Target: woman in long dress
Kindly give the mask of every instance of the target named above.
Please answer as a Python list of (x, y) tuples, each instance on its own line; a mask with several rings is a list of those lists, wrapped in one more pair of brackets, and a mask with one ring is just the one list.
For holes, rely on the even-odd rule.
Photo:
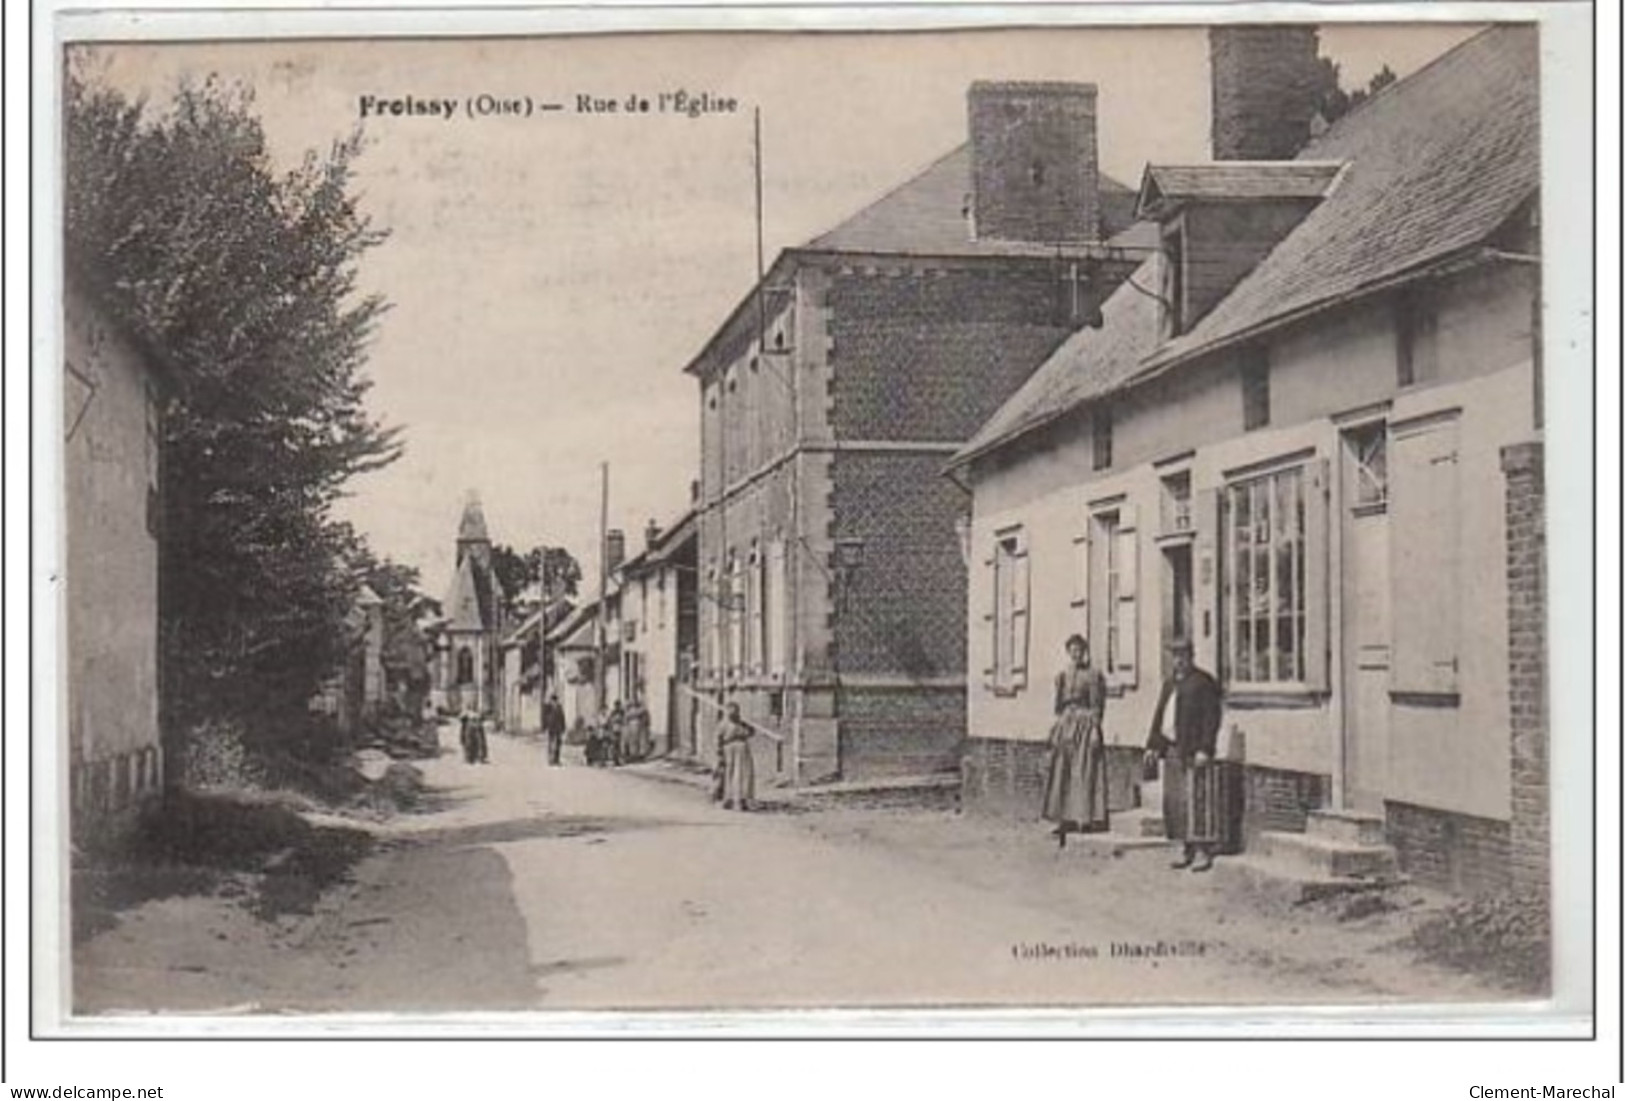
[(740, 718), (740, 710), (738, 704), (730, 703), (727, 708), (725, 721), (718, 727), (718, 742), (722, 760), (722, 802), (725, 809), (750, 810), (755, 801), (755, 786), (754, 763), (749, 743), (753, 732)]
[(1105, 677), (1090, 665), (1088, 642), (1077, 634), (1067, 639), (1068, 667), (1056, 677), (1055, 718), (1049, 737), (1051, 752), (1041, 818), (1055, 824), (1054, 833), (1063, 849), (1069, 832), (1093, 832), (1108, 829), (1105, 750), (1102, 725), (1106, 693)]

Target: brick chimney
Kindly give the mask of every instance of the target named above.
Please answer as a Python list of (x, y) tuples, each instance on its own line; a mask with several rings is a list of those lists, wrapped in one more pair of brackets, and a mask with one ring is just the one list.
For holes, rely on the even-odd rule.
[(645, 549), (652, 549), (660, 537), (662, 530), (660, 526), (652, 517), (648, 522), (644, 531)]
[(969, 88), (968, 103), (972, 193), (970, 207), (976, 238), (1046, 243), (1098, 241), (1100, 222), (1096, 111), (1097, 86), (1087, 83), (978, 81)]
[(621, 566), (625, 559), (625, 535), (622, 529), (609, 529), (605, 535), (606, 549), (606, 571), (612, 573)]
[(1211, 80), (1211, 151), (1213, 160), (1291, 160), (1308, 141), (1316, 114), (1315, 93), (1318, 68), (1318, 31), (1313, 25), (1220, 25), (1208, 28)]

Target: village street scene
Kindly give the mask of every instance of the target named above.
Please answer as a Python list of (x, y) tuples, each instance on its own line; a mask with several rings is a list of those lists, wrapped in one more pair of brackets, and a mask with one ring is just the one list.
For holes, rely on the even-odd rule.
[(64, 69), (63, 675), (56, 731), (35, 731), (61, 791), (59, 1018), (888, 1008), (1036, 1009), (1461, 1005), (1543, 998), (1553, 989), (1539, 29), (1536, 24), (1270, 24), (918, 34), (74, 43)]

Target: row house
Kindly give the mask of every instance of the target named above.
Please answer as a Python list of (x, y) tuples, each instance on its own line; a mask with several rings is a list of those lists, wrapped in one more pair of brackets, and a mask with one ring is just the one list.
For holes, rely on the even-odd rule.
[(1507, 25), (1483, 32), (1313, 135), (1301, 94), (1317, 51), (1313, 29), (1285, 27), (1213, 30), (1213, 163), (1146, 167), (1137, 213), (1156, 228), (1158, 252), (1105, 302), (1102, 328), (1077, 333), (952, 458), (951, 474), (973, 490), (966, 648), (973, 678), (963, 786), (966, 805), (1031, 811), (1037, 804), (1055, 677), (1068, 634), (1083, 633), (1111, 688), (1105, 719), (1116, 807), (1130, 807), (1170, 638), (1185, 637), (1225, 690), (1224, 749), (1245, 763), (1246, 844), (1269, 853), (1295, 832), (1386, 846), (1409, 875), (1456, 890), (1545, 889), (1547, 879), (1543, 496), (1541, 441), (1538, 44), (1535, 28)]
[(1095, 86), (1065, 83), (977, 83), (968, 93), (969, 141), (831, 231), (782, 253), (686, 369), (699, 383), (702, 456), (697, 526), (697, 689), (706, 696), (694, 751), (709, 760), (716, 714), (727, 700), (770, 736), (753, 739), (759, 767), (774, 782), (805, 783), (953, 769), (966, 729), (964, 562), (956, 522), (965, 512), (964, 492), (942, 476), (943, 465), (1066, 338), (1099, 319), (1099, 303), (1146, 252), (1121, 234), (1133, 224), (1134, 192), (1098, 172)]
[(141, 803), (161, 790), (165, 765), (159, 706), (159, 566), (162, 516), (160, 466), (163, 397), (170, 377), (160, 356), (111, 316), (85, 281), (70, 274), (65, 291), (64, 344), (64, 580), (66, 751), (72, 844), (85, 849), (127, 829)]
[(690, 509), (666, 529), (651, 520), (644, 533), (644, 549), (621, 564), (617, 578), (621, 601), (620, 683), (625, 686), (627, 703), (639, 702), (648, 710), (655, 753), (695, 757), (697, 716), (703, 707), (693, 682), (698, 642), (696, 566), (697, 530), (694, 512)]
[(540, 730), (542, 702), (552, 683), (553, 656), (545, 644), (547, 633), (562, 622), (575, 608), (568, 600), (556, 599), (538, 607), (524, 618), (501, 642), (502, 664), (503, 708), (501, 717), (504, 728), (513, 732)]

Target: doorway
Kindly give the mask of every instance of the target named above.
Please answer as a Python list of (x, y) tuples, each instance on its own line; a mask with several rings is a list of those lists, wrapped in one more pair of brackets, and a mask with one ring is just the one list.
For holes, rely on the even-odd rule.
[(1343, 756), (1342, 804), (1352, 810), (1381, 813), (1388, 786), (1390, 715), (1388, 693), (1391, 662), (1391, 627), (1387, 451), (1388, 437), (1386, 421), (1376, 421), (1345, 430), (1342, 437), (1342, 497), (1341, 538), (1343, 551), (1342, 592)]
[(1170, 674), (1168, 644), (1177, 639), (1195, 640), (1193, 617), (1194, 602), (1191, 542), (1187, 541), (1163, 547), (1162, 623), (1161, 672), (1165, 680)]

